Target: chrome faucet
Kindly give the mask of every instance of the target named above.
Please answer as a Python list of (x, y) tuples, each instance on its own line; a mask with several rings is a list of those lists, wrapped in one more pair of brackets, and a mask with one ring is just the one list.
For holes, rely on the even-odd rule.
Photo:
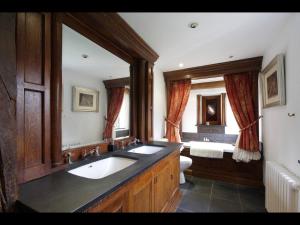
[(73, 162), (71, 156), (72, 158), (72, 153), (70, 152), (67, 153), (67, 158), (68, 164), (72, 164)]
[(125, 143), (123, 139), (121, 142), (121, 149), (124, 150), (125, 148)]
[(82, 156), (82, 159), (85, 159), (89, 156), (94, 156), (92, 155), (99, 156), (100, 156), (100, 150), (98, 145), (96, 148), (92, 150), (87, 153), (87, 151), (85, 150)]
[(140, 142), (140, 140), (136, 138), (131, 142), (130, 141), (129, 145), (133, 145), (131, 144), (137, 145), (137, 142)]
[(206, 137), (205, 136), (203, 140), (206, 142), (209, 142), (210, 140), (210, 139)]
[(100, 156), (100, 151), (99, 146), (97, 146), (94, 152), (95, 156)]

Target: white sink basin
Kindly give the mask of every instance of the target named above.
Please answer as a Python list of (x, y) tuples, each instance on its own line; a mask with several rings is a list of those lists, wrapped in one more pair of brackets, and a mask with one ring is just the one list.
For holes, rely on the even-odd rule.
[(138, 147), (128, 151), (129, 152), (143, 154), (153, 154), (159, 151), (163, 150), (163, 147), (149, 146), (140, 146), (142, 147)]
[(68, 172), (75, 175), (91, 179), (98, 179), (106, 177), (128, 167), (136, 162), (137, 160), (127, 158), (119, 157), (108, 157), (110, 158), (103, 159), (77, 168), (69, 171)]

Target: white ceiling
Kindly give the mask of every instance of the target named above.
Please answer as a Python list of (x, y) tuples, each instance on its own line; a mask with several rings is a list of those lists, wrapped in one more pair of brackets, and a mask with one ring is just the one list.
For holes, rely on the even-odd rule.
[[(111, 53), (90, 40), (86, 38), (77, 32), (68, 27), (64, 25), (63, 26), (62, 56), (62, 68), (73, 71), (86, 76), (91, 76), (99, 78), (101, 80), (114, 79), (129, 76), (129, 64)], [(81, 54), (87, 54), (88, 58), (83, 58)]]
[[(176, 70), (179, 69), (178, 64), (183, 62), (185, 68), (198, 66), (258, 56), (262, 56), (265, 50), (280, 31), (288, 19), (291, 14), (287, 13), (118, 13), (160, 56), (156, 64), (162, 71)], [(196, 22), (200, 25), (196, 29), (192, 29), (187, 26), (192, 22)], [(235, 57), (229, 59), (231, 55)]]

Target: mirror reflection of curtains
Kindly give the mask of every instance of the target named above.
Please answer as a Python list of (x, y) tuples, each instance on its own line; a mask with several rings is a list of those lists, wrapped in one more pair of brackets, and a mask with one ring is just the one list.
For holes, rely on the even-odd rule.
[(129, 118), (130, 100), (130, 91), (129, 87), (125, 87), (124, 95), (122, 105), (117, 119), (115, 123), (115, 129), (122, 130), (124, 130), (123, 135), (117, 134), (116, 133), (116, 138), (123, 136), (129, 136)]
[(113, 138), (113, 135), (114, 125), (119, 115), (123, 101), (125, 89), (125, 87), (113, 87), (115, 88), (110, 88), (109, 93), (108, 92), (109, 98), (107, 112), (106, 120), (106, 124), (103, 135), (103, 139), (105, 140)]
[(130, 121), (129, 123), (130, 117), (130, 77), (124, 77), (118, 79), (104, 80), (103, 82), (105, 86), (107, 94), (107, 114), (105, 118), (106, 122), (105, 129), (103, 135), (104, 140), (108, 141), (112, 138), (120, 138), (130, 136)]

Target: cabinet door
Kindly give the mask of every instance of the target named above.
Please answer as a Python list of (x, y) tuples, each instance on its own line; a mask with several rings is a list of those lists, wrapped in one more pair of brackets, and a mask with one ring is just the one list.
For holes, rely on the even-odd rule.
[(173, 195), (175, 191), (176, 192), (179, 187), (179, 182), (180, 164), (180, 154), (179, 152), (175, 154), (170, 161), (171, 165), (171, 195)]
[(141, 176), (130, 186), (129, 199), (129, 212), (152, 212), (153, 196), (153, 182), (151, 170), (145, 174)]
[(17, 16), (17, 126), (18, 134), (17, 141), (18, 173), (18, 179), (19, 183), (25, 182), (38, 177), (45, 175), (49, 172), (51, 166), (50, 151), (50, 93), (51, 39), (51, 13), (18, 13)]
[(108, 212), (115, 213), (124, 212), (128, 212), (128, 192), (126, 187), (121, 187), (121, 189), (113, 193), (107, 198), (88, 209), (87, 212), (97, 213), (98, 212)]
[(169, 162), (167, 161), (162, 161), (157, 167), (154, 171), (154, 208), (155, 212), (159, 212), (163, 211), (164, 208), (168, 202), (170, 198), (171, 192), (171, 178), (170, 180), (171, 172), (171, 167)]

